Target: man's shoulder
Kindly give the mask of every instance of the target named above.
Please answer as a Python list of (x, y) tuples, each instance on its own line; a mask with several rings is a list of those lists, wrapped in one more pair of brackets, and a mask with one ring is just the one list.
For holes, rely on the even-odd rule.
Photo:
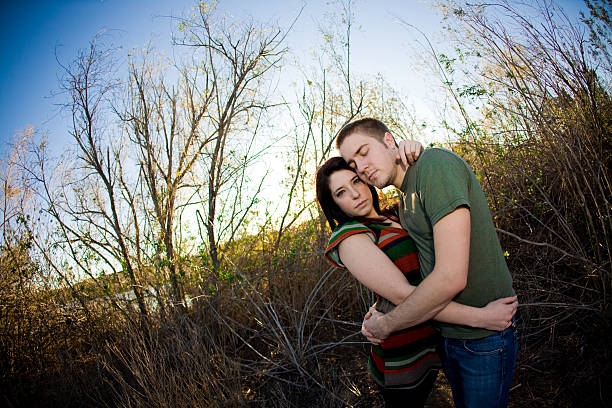
[(421, 165), (426, 164), (433, 162), (440, 161), (457, 160), (462, 160), (461, 157), (454, 152), (448, 149), (439, 147), (431, 147), (424, 150), (417, 162), (417, 166), (420, 162)]
[(452, 151), (444, 148), (436, 147), (424, 149), (414, 167), (409, 168), (400, 189), (403, 193), (408, 194), (410, 191), (419, 190), (422, 183), (427, 183), (437, 181), (442, 174), (451, 174), (464, 173), (467, 165), (462, 158)]
[(469, 166), (459, 155), (452, 151), (444, 148), (434, 147), (425, 150), (417, 162), (416, 167), (417, 171), (416, 177), (440, 172), (440, 171), (444, 171), (453, 173), (458, 171), (461, 172), (465, 171)]

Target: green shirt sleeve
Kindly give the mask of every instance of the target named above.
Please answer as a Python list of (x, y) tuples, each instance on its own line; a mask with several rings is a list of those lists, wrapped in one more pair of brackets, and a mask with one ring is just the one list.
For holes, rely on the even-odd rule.
[(417, 191), (426, 213), (433, 227), (439, 220), (460, 206), (470, 207), (469, 194), (471, 182), (469, 171), (464, 161), (456, 155), (443, 149), (434, 149), (425, 157), (426, 159), (419, 168)]

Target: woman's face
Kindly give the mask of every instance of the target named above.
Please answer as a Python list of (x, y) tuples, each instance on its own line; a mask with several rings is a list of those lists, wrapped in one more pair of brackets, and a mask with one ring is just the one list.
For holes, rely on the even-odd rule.
[(353, 217), (375, 217), (378, 215), (373, 207), (372, 195), (366, 183), (360, 180), (356, 173), (343, 169), (332, 173), (329, 179), (329, 186), (333, 200), (346, 215)]

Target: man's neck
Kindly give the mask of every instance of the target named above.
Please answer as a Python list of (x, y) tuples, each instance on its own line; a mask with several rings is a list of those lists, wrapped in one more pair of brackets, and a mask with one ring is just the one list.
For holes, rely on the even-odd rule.
[(396, 174), (392, 181), (392, 185), (399, 189), (401, 189), (401, 187), (407, 171), (407, 168), (401, 163), (400, 163), (396, 165), (397, 169)]

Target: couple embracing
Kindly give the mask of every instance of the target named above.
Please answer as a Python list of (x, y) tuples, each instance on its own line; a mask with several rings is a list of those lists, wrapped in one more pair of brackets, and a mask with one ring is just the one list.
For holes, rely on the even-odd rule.
[[(318, 169), (316, 182), (317, 198), (333, 232), (325, 255), (332, 264), (347, 268), (354, 277), (377, 294), (377, 301), (364, 318), (362, 332), (372, 344), (369, 362), (371, 374), (381, 386), (386, 406), (423, 407), (437, 377), (438, 369), (442, 366), (451, 387), (456, 407), (506, 407), (518, 349), (514, 317), (518, 305), (511, 279), (483, 191), (472, 170), (460, 157), (448, 150), (435, 148), (424, 150), (417, 142), (402, 142), (398, 146), (386, 125), (377, 119), (365, 118), (346, 124), (337, 135), (336, 145), (342, 157), (331, 158)], [(380, 209), (376, 189), (393, 185), (401, 191), (399, 206), (389, 209)]]

